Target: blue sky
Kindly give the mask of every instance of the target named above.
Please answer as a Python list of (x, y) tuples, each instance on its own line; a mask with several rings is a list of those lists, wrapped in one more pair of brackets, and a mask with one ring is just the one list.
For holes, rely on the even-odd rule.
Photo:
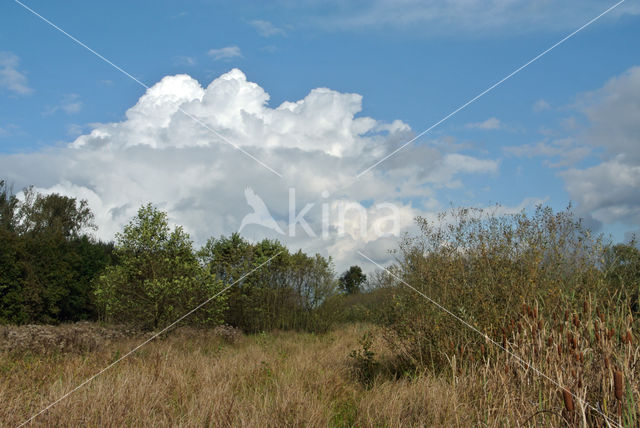
[[(0, 174), (18, 188), (32, 184), (44, 191), (56, 191), (90, 199), (106, 239), (147, 199), (164, 207), (200, 241), (209, 236), (233, 232), (248, 209), (241, 190), (254, 187), (278, 217), (286, 212), (287, 189), (292, 186), (313, 188), (298, 205), (314, 200), (315, 187), (339, 188), (347, 179), (397, 147), (615, 3), (603, 1), (533, 1), (365, 2), (257, 2), (171, 1), (51, 2), (33, 0), (24, 3), (151, 87), (167, 76), (187, 74), (204, 88), (235, 68), (243, 74), (231, 76), (251, 91), (250, 81), (271, 97), (265, 106), (274, 109), (286, 101), (302, 101), (316, 88), (330, 88), (332, 101), (305, 102), (309, 109), (292, 119), (271, 119), (271, 110), (254, 113), (263, 125), (279, 129), (270, 146), (252, 133), (256, 126), (219, 119), (248, 108), (255, 100), (236, 87), (222, 88), (215, 105), (225, 105), (224, 90), (235, 100), (224, 109), (192, 110), (229, 139), (290, 173), (284, 180), (275, 178), (239, 151), (211, 150), (211, 171), (199, 164), (202, 146), (225, 145), (216, 139), (185, 148), (181, 141), (194, 135), (177, 125), (161, 143), (138, 143), (140, 128), (164, 127), (154, 120), (127, 124), (127, 110), (139, 104), (145, 89), (11, 0), (2, 3), (0, 19)], [(399, 153), (395, 160), (371, 171), (370, 177), (335, 197), (359, 201), (398, 201), (409, 214), (428, 215), (452, 204), (484, 206), (497, 202), (516, 210), (541, 200), (559, 210), (572, 201), (580, 215), (618, 240), (637, 229), (640, 218), (638, 126), (640, 109), (640, 50), (640, 5), (629, 0)], [(202, 168), (214, 178), (209, 187), (185, 177), (162, 193), (155, 177), (173, 174), (157, 168), (171, 152), (184, 163), (176, 173)], [(297, 237), (290, 242), (309, 249), (345, 255), (355, 249), (374, 245), (372, 240), (316, 243)], [(363, 133), (342, 127), (354, 118), (370, 117), (377, 125)], [(91, 131), (109, 132), (109, 148), (91, 149)], [(289, 143), (279, 130), (292, 126), (301, 134)], [(338, 94), (360, 94), (360, 111), (348, 110), (353, 100)], [(202, 198), (224, 201), (225, 209), (193, 202)], [(403, 130), (383, 128), (397, 120), (405, 124)], [(226, 180), (238, 186), (228, 193), (220, 191)], [(124, 167), (131, 158), (131, 168), (147, 171), (142, 177)], [(248, 236), (256, 239), (263, 235), (257, 226)], [(84, 135), (89, 143), (69, 148)], [(339, 155), (333, 143), (345, 148)], [(142, 155), (142, 147), (155, 149)]]

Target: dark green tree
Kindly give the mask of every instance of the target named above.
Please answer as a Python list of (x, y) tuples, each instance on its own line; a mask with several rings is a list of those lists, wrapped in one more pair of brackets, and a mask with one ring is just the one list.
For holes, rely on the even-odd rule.
[(20, 201), (8, 188), (3, 180), (0, 184), (0, 322), (22, 323), (33, 322), (51, 323), (95, 318), (95, 313), (91, 299), (90, 281), (110, 260), (110, 249), (108, 245), (98, 243), (86, 235), (86, 231), (94, 229), (93, 216), (86, 202), (56, 194), (42, 195), (29, 188), (24, 191), (24, 196)]
[(342, 291), (347, 294), (354, 294), (360, 292), (362, 288), (365, 283), (367, 278), (365, 274), (363, 274), (362, 270), (358, 265), (352, 266), (340, 276), (339, 281), (339, 286)]
[(17, 219), (17, 213), (19, 205), (19, 200), (13, 193), (11, 189), (7, 184), (5, 180), (0, 180), (0, 229), (2, 229), (11, 232), (15, 231)]
[(8, 187), (4, 180), (0, 180), (0, 323), (14, 322), (19, 323), (25, 321), (22, 309), (22, 303), (21, 282), (24, 275), (19, 261), (23, 256), (23, 249), (18, 236), (15, 232), (16, 213), (18, 205), (18, 200)]

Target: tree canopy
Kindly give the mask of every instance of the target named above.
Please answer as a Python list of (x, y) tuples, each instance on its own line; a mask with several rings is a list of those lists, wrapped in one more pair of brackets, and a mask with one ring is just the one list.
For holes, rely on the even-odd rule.
[(360, 266), (355, 265), (352, 266), (340, 276), (339, 280), (339, 284), (340, 288), (344, 293), (349, 294), (354, 294), (360, 292), (367, 279), (366, 275), (364, 275)]

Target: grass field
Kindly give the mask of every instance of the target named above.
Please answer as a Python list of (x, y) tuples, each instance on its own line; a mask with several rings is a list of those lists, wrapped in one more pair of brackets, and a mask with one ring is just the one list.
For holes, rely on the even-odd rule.
[[(365, 390), (356, 380), (351, 380), (348, 355), (366, 326), (353, 326), (322, 336), (287, 332), (243, 337), (233, 345), (210, 333), (194, 330), (180, 330), (163, 339), (151, 343), (36, 419), (35, 426), (339, 426), (414, 423), (452, 423), (459, 404), (450, 394), (456, 390), (446, 382), (426, 378), (416, 382), (405, 381), (382, 384), (374, 390)], [(87, 354), (73, 352), (15, 356), (3, 355), (0, 360), (1, 379), (0, 384), (0, 418), (8, 427), (18, 424), (133, 347), (140, 339), (115, 341)], [(434, 395), (448, 399), (433, 401)]]
[[(391, 354), (377, 334), (377, 327), (366, 324), (351, 324), (323, 335), (289, 332), (279, 332), (246, 336), (183, 328), (150, 343), (35, 419), (32, 426), (76, 427), (81, 426), (271, 426), (337, 426), (533, 426), (583, 425), (579, 402), (573, 415), (568, 414), (557, 388), (516, 364), (500, 360), (497, 364), (482, 362), (464, 364), (452, 353), (451, 370), (437, 374), (430, 371), (394, 376), (386, 369), (391, 363)], [(49, 351), (23, 339), (23, 345), (38, 351), (5, 351), (0, 354), (0, 419), (5, 427), (18, 425), (144, 340), (144, 336), (125, 336), (92, 324), (74, 330), (68, 326), (48, 327), (48, 334), (38, 333), (38, 337), (46, 337), (66, 347)], [(355, 359), (348, 354), (360, 347), (361, 336), (373, 330), (372, 348), (377, 368), (370, 383), (364, 383), (357, 377)]]
[[(180, 330), (161, 340), (149, 344), (34, 420), (34, 426), (330, 426), (465, 425), (475, 419), (473, 403), (465, 402), (464, 388), (458, 388), (448, 380), (425, 376), (397, 381), (379, 379), (372, 389), (364, 388), (351, 374), (350, 351), (358, 347), (358, 339), (370, 326), (352, 325), (322, 336), (289, 332), (243, 337), (232, 345), (209, 332)], [(141, 339), (121, 339), (88, 353), (73, 352), (12, 356), (5, 352), (0, 358), (0, 417), (6, 427), (17, 425), (111, 362), (136, 344)]]

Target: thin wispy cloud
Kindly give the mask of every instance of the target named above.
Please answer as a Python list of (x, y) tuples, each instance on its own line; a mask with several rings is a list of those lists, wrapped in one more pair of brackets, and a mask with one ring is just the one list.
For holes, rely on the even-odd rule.
[(43, 114), (46, 115), (51, 115), (59, 111), (62, 111), (67, 114), (75, 114), (81, 111), (83, 106), (82, 102), (79, 98), (79, 94), (66, 94), (63, 98), (59, 104), (54, 106), (50, 106), (46, 108)]
[(207, 54), (215, 60), (228, 60), (234, 58), (241, 58), (242, 54), (240, 48), (234, 45), (216, 49), (210, 49)]
[(465, 125), (466, 128), (484, 130), (496, 130), (503, 129), (504, 125), (497, 117), (492, 117), (484, 121), (480, 122), (469, 123)]
[(197, 65), (197, 61), (194, 57), (188, 56), (177, 56), (173, 58), (173, 65), (178, 66), (193, 66)]
[(255, 28), (259, 35), (263, 37), (270, 37), (278, 35), (284, 35), (286, 31), (272, 24), (271, 22), (263, 20), (254, 20), (250, 22), (251, 26)]
[[(484, 0), (450, 0), (446, 1), (428, 0), (370, 0), (351, 5), (336, 1), (325, 2), (322, 13), (307, 17), (307, 25), (316, 25), (328, 30), (378, 30), (382, 28), (409, 30), (415, 34), (446, 34), (479, 36), (506, 32), (512, 33), (543, 32), (571, 29), (603, 10), (603, 1), (595, 0), (568, 0), (562, 3), (521, 0)], [(607, 19), (611, 22), (620, 17), (640, 14), (640, 6), (636, 3), (628, 2), (613, 11)]]
[(0, 52), (0, 88), (3, 88), (8, 91), (20, 95), (27, 95), (32, 93), (33, 89), (28, 84), (28, 80), (25, 74), (17, 69), (20, 61), (17, 55), (10, 52)]
[(554, 140), (546, 139), (537, 143), (503, 147), (503, 152), (508, 155), (520, 158), (526, 158), (531, 159), (535, 157), (540, 157), (545, 159), (544, 164), (551, 168), (555, 168), (573, 166), (591, 154), (591, 149), (572, 138), (562, 138)]
[(545, 100), (543, 99), (539, 99), (541, 100), (536, 101), (533, 106), (532, 108), (534, 112), (539, 112), (549, 110), (552, 108), (550, 104)]
[(67, 135), (71, 136), (76, 137), (82, 134), (84, 129), (81, 125), (75, 124), (71, 124), (67, 125)]
[(8, 123), (1, 126), (0, 127), (0, 138), (5, 137), (10, 137), (12, 136), (24, 134), (24, 133), (18, 125), (12, 123)]
[(188, 12), (186, 11), (182, 11), (170, 17), (173, 19), (181, 18), (187, 16), (188, 14)]

